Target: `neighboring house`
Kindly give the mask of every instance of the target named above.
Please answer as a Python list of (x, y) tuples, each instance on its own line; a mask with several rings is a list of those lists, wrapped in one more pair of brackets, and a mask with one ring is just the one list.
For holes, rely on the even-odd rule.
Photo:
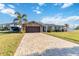
[(10, 28), (10, 23), (6, 23), (8, 24), (0, 24), (0, 30), (4, 31), (5, 30), (9, 30)]
[[(44, 24), (39, 22), (31, 21), (32, 22), (28, 22), (26, 26), (22, 25), (23, 28), (24, 26), (27, 33), (32, 32), (49, 32), (53, 31), (58, 32), (63, 32), (67, 30), (67, 29), (64, 25), (60, 25), (50, 24)], [(17, 30), (21, 29), (18, 25), (17, 27), (17, 23), (16, 25), (12, 23), (11, 23), (9, 24), (8, 25), (9, 29), (11, 30), (15, 29), (17, 32)], [(14, 27), (15, 27), (15, 28), (14, 29)], [(19, 28), (20, 29), (18, 29), (18, 28)]]
[(6, 31), (4, 30), (9, 31), (16, 32), (20, 30), (20, 29), (16, 23), (16, 25), (13, 23), (8, 23), (4, 24), (0, 24), (0, 31)]

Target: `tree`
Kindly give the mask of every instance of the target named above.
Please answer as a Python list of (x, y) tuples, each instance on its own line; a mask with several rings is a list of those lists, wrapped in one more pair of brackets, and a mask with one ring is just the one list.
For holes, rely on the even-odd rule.
[(66, 29), (65, 31), (67, 31), (67, 30), (69, 26), (68, 24), (64, 24), (64, 25)]
[(79, 30), (79, 26), (78, 25), (75, 29), (75, 30)]
[(21, 20), (22, 22), (22, 16), (19, 12), (15, 12), (15, 15), (18, 17), (16, 18), (18, 21), (18, 23), (21, 27), (22, 23)]
[(52, 26), (49, 26), (48, 28), (48, 32), (52, 32)]
[(23, 17), (22, 29), (24, 33), (26, 30), (27, 19), (27, 15), (23, 14), (22, 19)]
[(13, 22), (16, 24), (17, 23), (20, 27), (21, 25), (21, 32), (25, 32), (25, 26), (27, 22), (27, 15), (26, 14), (22, 14), (18, 12), (15, 12), (16, 17)]

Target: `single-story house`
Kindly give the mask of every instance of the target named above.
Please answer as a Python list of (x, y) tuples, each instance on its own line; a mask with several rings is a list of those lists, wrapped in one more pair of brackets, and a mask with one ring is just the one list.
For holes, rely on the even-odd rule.
[(68, 30), (67, 29), (64, 25), (60, 25), (50, 24), (44, 24), (39, 22), (31, 21), (30, 23), (29, 21), (25, 27), (26, 27), (26, 32), (44, 32), (57, 31), (55, 32), (61, 31), (62, 32), (63, 30), (63, 32)]

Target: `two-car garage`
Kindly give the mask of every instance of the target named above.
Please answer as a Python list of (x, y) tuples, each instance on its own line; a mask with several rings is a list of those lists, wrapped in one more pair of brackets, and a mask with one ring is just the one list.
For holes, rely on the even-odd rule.
[(28, 33), (39, 32), (40, 32), (40, 26), (26, 26), (26, 32)]
[(39, 32), (41, 32), (41, 25), (33, 21), (28, 23), (27, 22), (26, 31), (28, 33)]

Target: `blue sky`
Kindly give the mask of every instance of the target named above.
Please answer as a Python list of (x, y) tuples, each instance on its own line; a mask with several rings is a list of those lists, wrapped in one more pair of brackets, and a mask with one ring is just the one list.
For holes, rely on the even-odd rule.
[(75, 26), (79, 25), (79, 7), (78, 9), (79, 5), (78, 3), (7, 3), (5, 4), (0, 4), (0, 24), (7, 23), (9, 23), (13, 21), (13, 20), (16, 16), (14, 14), (15, 12), (19, 12), (23, 14), (26, 14), (27, 16), (28, 21), (35, 21), (33, 20), (38, 21), (45, 23), (49, 23), (50, 25), (50, 23), (54, 24), (52, 23), (57, 24), (63, 24), (67, 23), (73, 26), (74, 25)]

